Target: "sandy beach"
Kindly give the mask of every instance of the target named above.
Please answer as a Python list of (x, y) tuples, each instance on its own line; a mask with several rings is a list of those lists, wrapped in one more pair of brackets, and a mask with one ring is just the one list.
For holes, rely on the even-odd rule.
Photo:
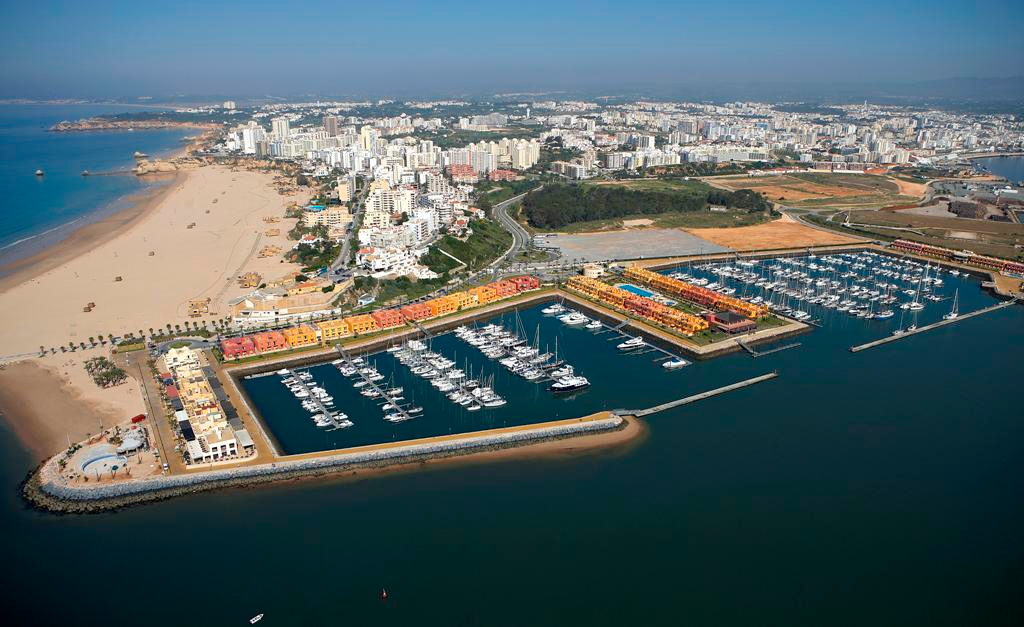
[[(285, 205), (296, 199), (282, 196), (271, 186), (271, 175), (212, 166), (176, 173), (174, 181), (132, 209), (85, 228), (51, 250), (26, 261), (15, 273), (0, 281), (0, 300), (5, 324), (0, 325), (1, 357), (36, 352), (41, 345), (48, 347), (88, 341), (89, 336), (118, 334), (184, 323), (188, 318), (188, 304), (191, 299), (211, 298), (210, 314), (204, 317), (207, 321), (226, 315), (226, 302), (249, 291), (238, 286), (234, 277), (250, 270), (272, 280), (295, 268), (278, 257), (258, 258), (258, 248), (271, 244), (290, 249), (286, 234), (295, 221), (283, 219), (273, 226), (263, 222), (264, 217), (283, 215)], [(269, 227), (279, 228), (282, 234), (271, 238), (264, 234)], [(83, 312), (83, 306), (95, 302), (92, 312)]]
[(125, 384), (103, 390), (94, 384), (82, 366), (84, 360), (101, 354), (98, 349), (74, 354), (61, 354), (9, 364), (0, 368), (0, 416), (9, 423), (19, 439), (38, 461), (67, 447), (68, 443), (82, 440), (144, 411), (144, 407), (138, 383), (130, 377)]
[[(39, 349), (89, 341), (90, 337), (114, 335), (185, 323), (190, 299), (211, 298), (210, 313), (199, 321), (226, 316), (226, 302), (249, 291), (236, 283), (236, 275), (253, 270), (272, 280), (297, 268), (277, 255), (260, 259), (257, 253), (264, 245), (277, 245), (286, 251), (291, 247), (285, 235), (295, 222), (294, 218), (267, 225), (263, 217), (282, 217), (287, 204), (304, 198), (281, 196), (272, 185), (273, 175), (212, 166), (173, 173), (171, 183), (140, 196), (131, 208), (79, 229), (63, 242), (31, 258), (20, 261), (0, 282), (0, 305), (3, 311), (0, 332), (0, 361), (9, 361), (0, 372), (0, 412), (34, 455), (50, 455), (71, 442), (144, 411), (138, 384), (134, 379), (112, 389), (101, 390), (89, 378), (82, 364), (91, 357), (109, 354), (109, 346), (37, 357)], [(266, 236), (268, 228), (280, 228), (280, 236)], [(86, 303), (96, 303), (91, 312), (82, 311)]]

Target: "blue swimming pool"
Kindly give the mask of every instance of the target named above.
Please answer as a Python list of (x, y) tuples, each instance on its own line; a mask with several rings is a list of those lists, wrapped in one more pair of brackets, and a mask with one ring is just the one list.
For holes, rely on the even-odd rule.
[(666, 305), (675, 305), (677, 301), (670, 299), (651, 291), (629, 283), (618, 283), (617, 287), (637, 295), (649, 298)]
[(647, 297), (649, 298), (655, 295), (650, 291), (632, 284), (626, 283), (621, 283), (616, 286), (620, 288), (630, 292), (637, 295)]

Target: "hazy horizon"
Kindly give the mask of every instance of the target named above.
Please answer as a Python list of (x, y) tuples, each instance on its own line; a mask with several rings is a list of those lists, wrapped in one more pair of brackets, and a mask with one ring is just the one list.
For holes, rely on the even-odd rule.
[[(534, 2), (486, 6), (444, 2), (421, 4), (399, 0), (382, 9), (367, 5), (339, 7), (328, 2), (306, 2), (301, 7), (265, 2), (243, 4), (179, 2), (165, 5), (112, 2), (102, 11), (91, 5), (67, 6), (45, 2), (7, 6), (1, 30), (5, 39), (0, 76), (0, 98), (132, 98), (144, 95), (314, 95), (475, 96), (504, 92), (566, 91), (579, 93), (692, 95), (774, 93), (803, 99), (817, 92), (852, 98), (897, 92), (931, 82), (967, 85), (949, 97), (1019, 97), (1024, 41), (1011, 35), (1024, 27), (1024, 16), (1008, 1), (828, 4), (803, 1), (769, 5), (743, 0), (722, 8), (706, 4), (652, 2), (639, 6), (604, 2), (547, 4)], [(975, 88), (969, 82), (980, 78), (1013, 83)]]

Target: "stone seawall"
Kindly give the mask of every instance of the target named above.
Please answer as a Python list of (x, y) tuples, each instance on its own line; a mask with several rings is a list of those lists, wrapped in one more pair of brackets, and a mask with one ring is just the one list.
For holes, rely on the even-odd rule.
[(436, 442), (403, 445), (366, 451), (356, 451), (297, 460), (286, 460), (254, 466), (183, 475), (164, 476), (99, 485), (67, 485), (58, 477), (55, 458), (51, 458), (26, 480), (23, 486), (23, 496), (35, 507), (57, 513), (87, 513), (116, 509), (135, 504), (226, 487), (254, 485), (271, 481), (325, 475), (358, 468), (376, 468), (505, 449), (623, 428), (627, 423), (619, 415), (602, 419), (509, 432), (485, 433)]

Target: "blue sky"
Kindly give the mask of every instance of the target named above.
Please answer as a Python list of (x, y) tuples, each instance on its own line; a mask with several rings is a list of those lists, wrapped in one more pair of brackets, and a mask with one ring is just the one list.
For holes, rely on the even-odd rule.
[(1024, 10), (1002, 0), (910, 2), (899, 1), (731, 2), (444, 2), (201, 2), (17, 2), (5, 0), (0, 21), (0, 97), (88, 97), (184, 94), (239, 95), (460, 93), (552, 89), (614, 91), (709, 83), (795, 83), (902, 82), (968, 76), (996, 77), (1024, 75)]

